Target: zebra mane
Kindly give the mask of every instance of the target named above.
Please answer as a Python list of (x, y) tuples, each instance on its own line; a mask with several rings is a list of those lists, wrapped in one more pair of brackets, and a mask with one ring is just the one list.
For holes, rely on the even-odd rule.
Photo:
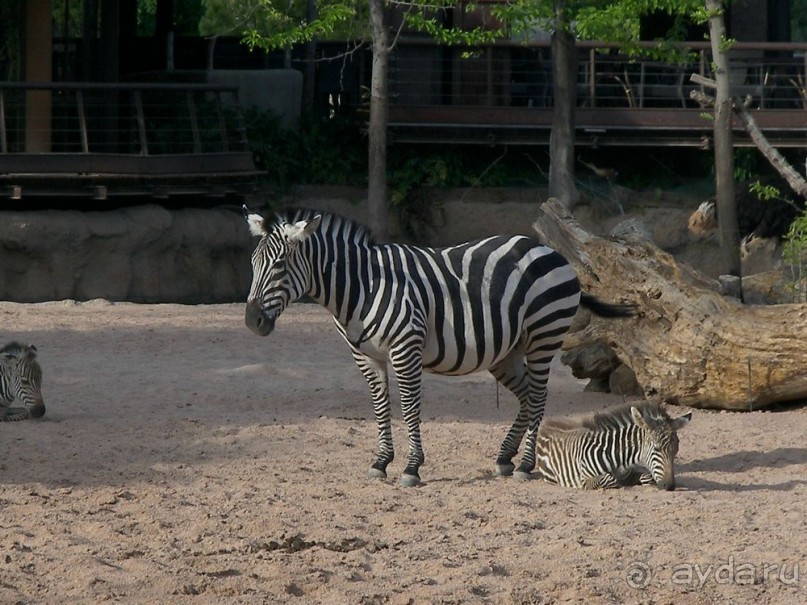
[(670, 422), (670, 417), (661, 405), (655, 402), (639, 402), (624, 404), (593, 414), (574, 419), (546, 419), (543, 424), (550, 428), (554, 428), (562, 430), (572, 430), (581, 428), (593, 431), (605, 431), (623, 428), (634, 424), (631, 412), (631, 407), (636, 407), (650, 423), (662, 421)]
[(274, 224), (292, 223), (313, 218), (314, 216), (321, 215), (323, 219), (319, 231), (325, 233), (341, 233), (340, 239), (366, 245), (374, 245), (375, 243), (371, 232), (367, 226), (361, 223), (331, 212), (324, 211), (301, 207), (293, 207), (278, 211), (275, 215)]

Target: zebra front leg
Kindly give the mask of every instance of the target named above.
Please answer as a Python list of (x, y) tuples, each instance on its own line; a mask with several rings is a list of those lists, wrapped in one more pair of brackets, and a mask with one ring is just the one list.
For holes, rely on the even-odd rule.
[(419, 348), (414, 353), (411, 344), (399, 351), (391, 353), (392, 366), (395, 371), (400, 393), (402, 415), (408, 431), (408, 453), (407, 464), (400, 479), (400, 485), (407, 487), (415, 486), (420, 483), (419, 468), (425, 459), (422, 447), (420, 428), (422, 368), (422, 362)]
[(365, 355), (351, 347), (354, 358), (369, 386), (373, 403), (373, 408), (378, 430), (378, 447), (376, 459), (368, 472), (368, 477), (383, 479), (387, 478), (386, 469), (394, 457), (394, 452), (391, 425), (391, 407), (386, 364)]
[(610, 473), (605, 473), (600, 475), (588, 477), (582, 483), (581, 488), (585, 490), (608, 489), (617, 488), (624, 484), (616, 477), (616, 476)]
[(643, 486), (656, 486), (657, 484), (655, 480), (650, 472), (645, 471), (640, 473), (638, 479), (638, 483)]

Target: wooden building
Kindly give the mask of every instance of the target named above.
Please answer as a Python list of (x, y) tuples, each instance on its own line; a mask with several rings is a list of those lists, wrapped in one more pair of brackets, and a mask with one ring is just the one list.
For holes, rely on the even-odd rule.
[[(1, 5), (0, 32), (8, 41), (0, 57), (0, 198), (77, 195), (99, 199), (128, 195), (167, 197), (185, 194), (223, 196), (254, 191), (259, 177), (249, 148), (241, 113), (242, 87), (207, 78), (211, 67), (263, 69), (282, 66), (282, 57), (248, 52), (236, 39), (228, 41), (231, 56), (217, 52), (215, 65), (207, 41), (197, 36), (178, 38), (173, 30), (172, 1), (158, 0), (155, 30), (146, 36), (136, 31), (137, 0), (92, 1), (97, 18), (84, 18), (80, 32), (54, 31), (54, 0), (9, 0)], [(403, 36), (392, 54), (390, 77), (390, 143), (546, 145), (549, 138), (553, 100), (548, 36), (535, 33), (475, 48), (442, 47), (423, 37)], [(711, 124), (690, 97), (693, 73), (708, 76), (712, 57), (702, 38), (685, 43), (692, 59), (685, 65), (672, 65), (621, 55), (613, 44), (580, 41), (576, 144), (583, 146), (710, 146)], [(730, 32), (738, 41), (731, 50), (733, 92), (749, 97), (755, 119), (775, 146), (807, 148), (807, 43), (790, 41), (789, 16), (793, 0), (768, 0), (734, 5), (728, 16)], [(369, 49), (344, 55), (344, 44), (319, 44), (313, 90), (322, 107), (336, 111), (361, 109), (369, 79)], [(313, 71), (295, 53), (293, 67), (310, 79)], [(738, 123), (736, 144), (751, 145)]]

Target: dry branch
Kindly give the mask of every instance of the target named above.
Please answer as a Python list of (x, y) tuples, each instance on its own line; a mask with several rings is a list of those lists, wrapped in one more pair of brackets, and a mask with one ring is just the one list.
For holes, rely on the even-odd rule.
[(807, 398), (807, 304), (760, 306), (745, 305), (717, 293), (717, 284), (684, 265), (678, 265), (672, 257), (647, 241), (605, 239), (586, 232), (559, 201), (549, 198), (534, 226), (542, 241), (560, 251), (575, 266), (584, 290), (606, 301), (633, 303), (638, 307), (638, 317), (627, 320), (604, 320), (592, 317), (586, 328), (569, 336), (566, 348), (603, 341), (614, 348), (621, 360), (631, 368), (648, 399), (695, 407), (740, 410), (760, 409), (781, 402)]
[[(758, 150), (764, 155), (771, 165), (786, 181), (795, 193), (807, 200), (807, 182), (789, 163), (776, 148), (771, 145), (767, 138), (757, 124), (752, 114), (748, 109), (750, 96), (742, 103), (739, 98), (735, 97), (732, 102), (732, 111), (749, 135)], [(714, 108), (715, 98), (698, 90), (692, 90), (689, 96), (703, 108)], [(690, 80), (707, 88), (715, 88), (715, 81), (693, 73)]]

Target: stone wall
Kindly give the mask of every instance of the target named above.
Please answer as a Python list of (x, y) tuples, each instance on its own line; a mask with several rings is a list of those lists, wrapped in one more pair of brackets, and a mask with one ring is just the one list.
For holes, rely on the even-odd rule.
[[(226, 208), (168, 210), (154, 204), (100, 212), (43, 210), (26, 212), (0, 211), (0, 300), (31, 302), (68, 299), (83, 300), (102, 298), (115, 301), (199, 303), (242, 302), (246, 299), (251, 278), (250, 254), (254, 244), (241, 214), (236, 207)], [(534, 234), (531, 226), (546, 195), (545, 189), (498, 189), (451, 190), (434, 197), (431, 225), (418, 227), (417, 243), (433, 246), (443, 246), (500, 233)], [(714, 279), (718, 275), (715, 260), (720, 257), (716, 234), (698, 237), (688, 232), (687, 219), (699, 201), (660, 197), (624, 201), (622, 210), (597, 202), (576, 206), (574, 214), (584, 227), (599, 235), (607, 235), (628, 219), (641, 222), (654, 243)], [(361, 222), (366, 215), (366, 192), (360, 189), (340, 187), (297, 187), (283, 203), (340, 213)], [(774, 269), (778, 252), (764, 247), (756, 254), (757, 261), (744, 257), (744, 271)], [(414, 241), (393, 215), (390, 220), (390, 236), (393, 241)]]
[(19, 302), (35, 302), (66, 299), (86, 300), (100, 298), (116, 301), (200, 303), (227, 302), (245, 299), (251, 277), (249, 257), (252, 243), (241, 213), (220, 209), (197, 209), (167, 210), (154, 204), (101, 212), (87, 212), (48, 210), (25, 212), (0, 212), (0, 299)]

